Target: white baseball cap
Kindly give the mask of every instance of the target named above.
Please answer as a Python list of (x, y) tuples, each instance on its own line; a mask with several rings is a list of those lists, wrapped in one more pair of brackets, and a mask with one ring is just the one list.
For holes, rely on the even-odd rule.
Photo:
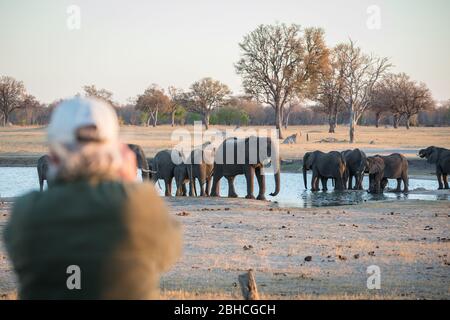
[[(48, 140), (49, 144), (59, 143), (64, 144), (70, 144), (82, 141), (113, 142), (118, 140), (119, 127), (116, 113), (112, 106), (106, 102), (98, 99), (77, 97), (72, 99), (66, 100), (59, 104), (52, 113), (50, 122), (48, 128)], [(84, 128), (94, 128), (95, 136), (80, 137), (80, 130), (78, 130)]]

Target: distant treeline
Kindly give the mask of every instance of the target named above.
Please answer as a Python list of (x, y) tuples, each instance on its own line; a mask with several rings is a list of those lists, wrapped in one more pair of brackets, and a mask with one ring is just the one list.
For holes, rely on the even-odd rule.
[[(275, 112), (273, 108), (259, 105), (255, 103), (242, 103), (238, 105), (231, 105), (216, 109), (211, 114), (210, 122), (213, 126), (217, 124), (224, 125), (242, 126), (251, 125), (272, 125), (275, 120)], [(45, 125), (49, 123), (51, 111), (54, 107), (56, 103), (48, 105), (34, 104), (13, 111), (9, 119), (10, 123), (16, 125)], [(321, 125), (328, 124), (329, 119), (327, 113), (315, 106), (298, 106), (291, 111), (288, 125)], [(438, 126), (450, 126), (450, 101), (443, 105), (426, 111), (422, 111), (412, 119), (411, 126), (425, 126), (429, 127)], [(147, 114), (136, 109), (134, 105), (121, 106), (116, 108), (121, 124), (128, 125), (139, 125), (146, 126)], [(189, 125), (194, 123), (194, 121), (202, 121), (203, 117), (200, 113), (186, 111), (183, 107), (176, 112), (174, 121), (175, 125)], [(375, 126), (377, 118), (375, 112), (368, 110), (359, 121), (359, 125), (368, 126)], [(393, 114), (386, 113), (382, 115), (379, 121), (379, 126), (393, 126), (395, 122)], [(348, 112), (339, 112), (337, 119), (338, 126), (348, 124), (349, 117)], [(171, 119), (170, 114), (167, 113), (159, 115), (158, 124), (171, 124)], [(401, 119), (399, 124), (403, 127), (406, 123), (405, 119)]]

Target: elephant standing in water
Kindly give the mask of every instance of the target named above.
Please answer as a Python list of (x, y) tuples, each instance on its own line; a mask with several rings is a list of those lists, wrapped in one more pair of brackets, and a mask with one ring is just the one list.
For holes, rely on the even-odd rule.
[(37, 168), (39, 183), (41, 193), (43, 190), (44, 184), (44, 180), (48, 181), (47, 182), (47, 186), (49, 186), (48, 177), (49, 164), (50, 158), (48, 155), (44, 155), (39, 158), (37, 164)]
[(304, 153), (303, 162), (303, 177), (305, 188), (307, 190), (307, 171), (312, 169), (311, 191), (319, 191), (319, 178), (322, 183), (323, 191), (327, 191), (327, 179), (330, 178), (334, 179), (335, 183), (335, 190), (345, 190), (345, 182), (344, 184), (346, 167), (344, 156), (340, 152), (334, 151), (327, 153), (316, 150), (318, 151)]
[(151, 179), (150, 178), (150, 172), (147, 160), (144, 152), (141, 146), (140, 145), (132, 144), (128, 144), (128, 146), (135, 154), (136, 155), (138, 168), (142, 169), (141, 170), (142, 178), (143, 181)]
[(426, 158), (429, 163), (436, 164), (436, 174), (439, 186), (438, 189), (449, 189), (448, 179), (447, 177), (450, 172), (450, 150), (448, 149), (431, 146), (425, 149), (421, 149), (419, 152), (419, 156), (422, 158)]
[(367, 163), (366, 167), (369, 174), (369, 186), (368, 193), (376, 193), (378, 194), (382, 192), (387, 184), (387, 178), (384, 178), (384, 171), (385, 167), (384, 160), (377, 156), (367, 158)]
[(345, 184), (348, 180), (348, 190), (352, 189), (352, 182), (354, 176), (355, 182), (354, 190), (364, 190), (362, 185), (366, 163), (367, 158), (365, 153), (359, 149), (355, 148), (357, 149), (343, 151), (342, 153), (344, 157), (346, 165)]
[[(151, 178), (155, 183), (160, 179), (164, 180), (165, 186), (165, 196), (171, 196), (172, 192), (172, 183), (174, 176), (174, 171), (176, 166), (183, 163), (183, 158), (180, 152), (177, 150), (166, 149), (158, 152), (153, 159), (149, 160), (149, 165), (151, 174)], [(172, 152), (174, 158), (172, 160)]]
[(209, 196), (210, 192), (212, 177), (214, 166), (214, 162), (215, 150), (208, 148), (199, 148), (193, 150), (188, 158), (186, 162), (190, 167), (192, 180), (190, 180), (190, 189), (192, 189), (196, 192), (196, 187), (195, 185), (197, 179), (200, 186), (200, 196)]
[(210, 142), (206, 142), (201, 146), (192, 150), (190, 154), (186, 160), (175, 168), (174, 177), (177, 184), (177, 195), (186, 195), (186, 190), (185, 183), (189, 182), (190, 187), (189, 196), (197, 196), (196, 180), (198, 180), (200, 187), (200, 196), (209, 196), (210, 192), (211, 183), (214, 164), (214, 159), (215, 149), (209, 148)]
[(232, 138), (224, 140), (220, 146), (216, 149), (213, 173), (213, 184), (211, 192), (211, 196), (219, 196), (220, 192), (220, 178), (225, 177), (228, 181), (228, 197), (237, 197), (234, 187), (234, 180), (237, 175), (244, 174), (246, 179), (247, 187), (246, 199), (254, 199), (253, 191), (254, 185), (254, 175), (256, 175), (259, 187), (258, 200), (265, 200), (265, 188), (264, 163), (271, 161), (274, 172), (275, 185), (275, 189), (271, 196), (276, 196), (280, 190), (280, 163), (278, 145), (269, 137), (260, 137), (252, 136), (244, 139)]
[[(190, 183), (192, 180), (192, 169), (191, 165), (184, 163), (182, 163), (174, 167), (174, 176), (176, 183), (176, 196), (186, 196), (187, 194), (186, 183)], [(196, 190), (194, 185), (194, 187), (190, 184), (190, 196), (196, 195)]]
[[(401, 192), (401, 183), (403, 180), (404, 187), (403, 191), (404, 193), (408, 192), (408, 162), (406, 158), (402, 155), (398, 153), (393, 153), (393, 154), (386, 156), (377, 155), (368, 157), (368, 164), (366, 168), (366, 173), (370, 173), (370, 159), (377, 158), (381, 159), (384, 165), (384, 169), (383, 176), (380, 182), (381, 192), (385, 187), (389, 179), (397, 179), (397, 186), (395, 192)], [(376, 161), (379, 162), (379, 160)]]

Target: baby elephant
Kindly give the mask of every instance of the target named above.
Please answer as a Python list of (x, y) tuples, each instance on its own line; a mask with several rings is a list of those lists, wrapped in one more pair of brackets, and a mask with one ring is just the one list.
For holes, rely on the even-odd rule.
[(377, 156), (372, 157), (367, 157), (367, 165), (366, 167), (369, 174), (369, 187), (368, 192), (371, 193), (378, 193), (376, 194), (382, 193), (384, 189), (387, 184), (387, 178), (384, 178), (385, 163), (383, 159)]

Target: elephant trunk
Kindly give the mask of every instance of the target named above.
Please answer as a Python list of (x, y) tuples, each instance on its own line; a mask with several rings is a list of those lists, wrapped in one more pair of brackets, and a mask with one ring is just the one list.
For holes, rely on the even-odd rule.
[(274, 174), (275, 187), (275, 191), (269, 195), (273, 196), (276, 196), (280, 191), (280, 171), (279, 171)]
[(150, 180), (150, 177), (151, 171), (150, 171), (148, 163), (144, 153), (142, 150), (141, 157), (141, 163), (142, 179), (145, 180)]
[(278, 144), (273, 144), (272, 149), (271, 156), (272, 166), (273, 164), (274, 176), (275, 188), (274, 192), (269, 195), (273, 196), (276, 196), (280, 191), (281, 184), (280, 183), (280, 162)]
[(303, 167), (303, 178), (305, 190), (307, 190), (307, 170), (304, 164)]

